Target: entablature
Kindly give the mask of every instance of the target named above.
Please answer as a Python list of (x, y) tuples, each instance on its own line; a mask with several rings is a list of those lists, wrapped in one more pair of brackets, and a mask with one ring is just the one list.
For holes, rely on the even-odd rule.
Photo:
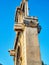
[(14, 30), (17, 31), (23, 31), (24, 29), (24, 24), (22, 23), (18, 23), (14, 25)]

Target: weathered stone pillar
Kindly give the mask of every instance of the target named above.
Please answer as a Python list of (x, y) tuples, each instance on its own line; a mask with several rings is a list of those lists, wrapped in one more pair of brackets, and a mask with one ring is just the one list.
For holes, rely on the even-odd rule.
[(36, 17), (29, 17), (28, 14), (28, 1), (26, 0), (22, 0), (21, 6), (17, 8), (15, 19), (15, 22), (14, 29), (16, 33), (17, 31), (16, 38), (14, 45), (14, 50), (11, 50), (9, 51), (11, 56), (13, 56), (14, 60), (14, 65), (42, 65), (41, 62), (40, 52), (38, 38), (38, 33), (39, 33), (41, 28), (40, 27), (38, 22), (38, 18)]
[(27, 65), (41, 65), (41, 63), (40, 52), (39, 48), (38, 35), (38, 33), (37, 28), (26, 27), (26, 48), (27, 60)]

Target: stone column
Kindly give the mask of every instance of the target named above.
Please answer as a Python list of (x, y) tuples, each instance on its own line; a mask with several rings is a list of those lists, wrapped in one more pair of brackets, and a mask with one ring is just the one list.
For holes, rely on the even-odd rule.
[(27, 60), (27, 65), (41, 65), (40, 50), (39, 48), (38, 35), (37, 28), (26, 27), (26, 48)]

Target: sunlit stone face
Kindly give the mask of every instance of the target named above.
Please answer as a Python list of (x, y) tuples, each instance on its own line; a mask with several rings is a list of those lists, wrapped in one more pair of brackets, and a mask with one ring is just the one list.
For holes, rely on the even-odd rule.
[(26, 50), (27, 58), (27, 65), (41, 65), (40, 53), (39, 49), (38, 36), (37, 28), (26, 27), (26, 48), (27, 52)]

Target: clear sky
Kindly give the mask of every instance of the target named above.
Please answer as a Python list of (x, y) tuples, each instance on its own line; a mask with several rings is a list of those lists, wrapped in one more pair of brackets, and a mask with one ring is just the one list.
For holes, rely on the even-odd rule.
[[(16, 7), (20, 5), (21, 0), (0, 0), (0, 63), (2, 63), (4, 65), (14, 65), (13, 60), (12, 56), (11, 58), (8, 52), (9, 49), (13, 49), (14, 42), (16, 33), (14, 31), (14, 19)], [(42, 28), (40, 35), (39, 33), (39, 38), (40, 48), (41, 58), (44, 62), (45, 63), (48, 65), (49, 65), (49, 0), (29, 0), (29, 4), (30, 12), (29, 11), (31, 17), (32, 16), (37, 16), (39, 20), (39, 22)]]

